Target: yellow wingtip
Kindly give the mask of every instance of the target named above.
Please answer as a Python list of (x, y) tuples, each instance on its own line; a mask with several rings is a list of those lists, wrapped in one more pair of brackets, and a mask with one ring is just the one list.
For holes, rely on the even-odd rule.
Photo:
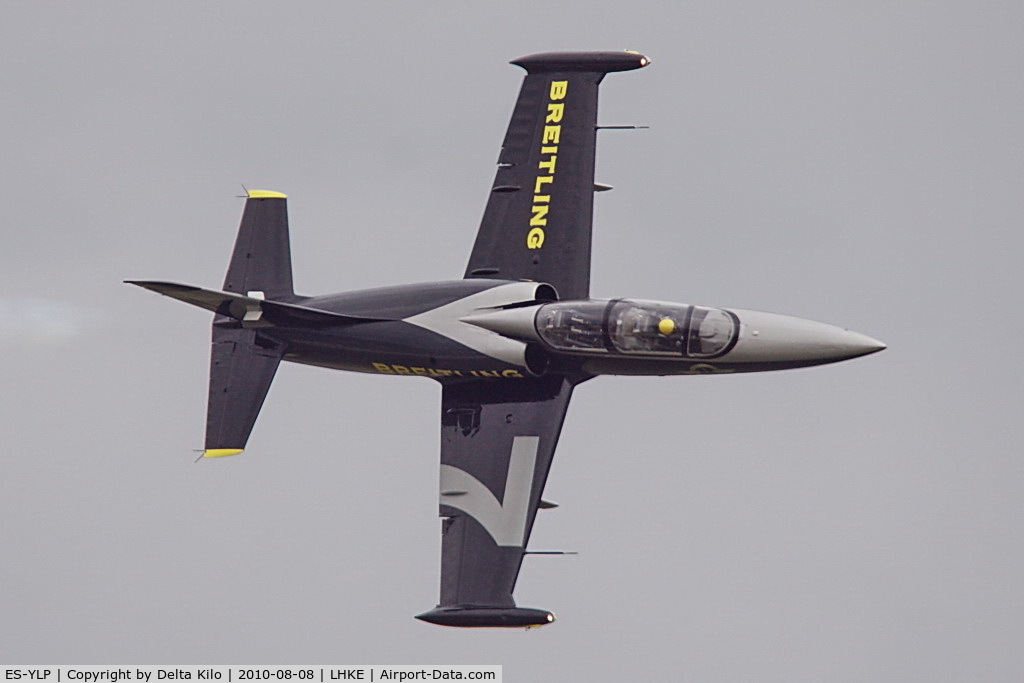
[(247, 198), (287, 198), (286, 194), (280, 192), (269, 190), (247, 190)]
[(208, 449), (204, 450), (203, 455), (204, 458), (220, 457), (238, 454), (243, 452), (244, 449), (222, 448), (220, 449)]

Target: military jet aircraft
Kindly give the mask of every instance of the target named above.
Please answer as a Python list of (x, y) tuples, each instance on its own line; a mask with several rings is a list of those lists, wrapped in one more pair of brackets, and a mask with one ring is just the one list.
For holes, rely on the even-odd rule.
[(443, 519), (439, 605), (416, 618), (436, 624), (469, 627), (545, 625), (555, 619), (550, 611), (516, 606), (513, 591), (538, 509), (553, 506), (541, 498), (573, 387), (599, 375), (681, 375), (767, 371), (837, 362), (883, 350), (883, 343), (840, 327), (776, 314), (707, 306), (623, 298), (601, 300), (589, 298), (593, 194), (606, 187), (594, 183), (598, 88), (606, 74), (646, 67), (649, 58), (633, 52), (538, 53), (511, 62), (527, 71), (499, 154), (496, 175), (463, 279), (316, 296), (298, 296), (293, 289), (285, 195), (275, 191), (249, 190), (234, 250), (221, 291), (152, 280), (127, 282), (214, 312), (204, 457), (219, 457), (242, 453), (280, 361), (382, 375), (432, 378), (441, 384), (440, 515)]

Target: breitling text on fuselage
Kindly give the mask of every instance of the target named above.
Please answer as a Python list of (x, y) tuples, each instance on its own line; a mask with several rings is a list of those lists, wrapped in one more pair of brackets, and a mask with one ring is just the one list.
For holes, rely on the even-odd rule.
[(486, 378), (523, 378), (523, 374), (516, 369), (486, 370), (462, 370), (427, 367), (406, 366), (402, 365), (375, 362), (371, 364), (377, 372), (383, 374), (406, 375), (424, 376), (438, 378), (446, 377), (461, 378), (465, 377)]

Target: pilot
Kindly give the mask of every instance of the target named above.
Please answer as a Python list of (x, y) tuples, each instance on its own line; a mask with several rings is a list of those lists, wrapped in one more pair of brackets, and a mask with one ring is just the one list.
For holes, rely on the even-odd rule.
[(618, 318), (615, 329), (615, 336), (616, 346), (621, 350), (627, 352), (646, 350), (650, 345), (644, 338), (644, 332), (651, 328), (647, 312), (637, 306), (628, 306)]

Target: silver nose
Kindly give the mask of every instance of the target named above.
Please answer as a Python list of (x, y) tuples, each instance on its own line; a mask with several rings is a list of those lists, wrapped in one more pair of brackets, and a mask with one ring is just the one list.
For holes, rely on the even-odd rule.
[(728, 360), (738, 362), (801, 364), (813, 364), (835, 362), (878, 352), (886, 348), (885, 344), (868, 336), (833, 325), (790, 316), (752, 311), (735, 311), (741, 323), (739, 338), (736, 345), (727, 355)]
[(846, 352), (852, 354), (848, 357), (857, 357), (881, 351), (887, 348), (886, 344), (870, 337), (853, 331), (846, 330), (846, 337), (843, 343)]

